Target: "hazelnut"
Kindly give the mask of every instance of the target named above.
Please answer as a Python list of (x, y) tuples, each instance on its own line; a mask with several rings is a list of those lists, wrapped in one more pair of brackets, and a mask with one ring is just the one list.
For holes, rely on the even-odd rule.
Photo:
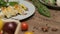
[(47, 27), (42, 27), (42, 31), (45, 32), (47, 32), (49, 28)]
[(57, 31), (59, 29), (55, 28), (50, 29), (53, 31)]

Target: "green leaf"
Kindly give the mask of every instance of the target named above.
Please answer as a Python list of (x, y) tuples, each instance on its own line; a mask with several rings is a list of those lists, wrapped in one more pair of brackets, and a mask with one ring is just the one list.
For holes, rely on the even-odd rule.
[(9, 2), (9, 5), (13, 6), (19, 3), (17, 2)]

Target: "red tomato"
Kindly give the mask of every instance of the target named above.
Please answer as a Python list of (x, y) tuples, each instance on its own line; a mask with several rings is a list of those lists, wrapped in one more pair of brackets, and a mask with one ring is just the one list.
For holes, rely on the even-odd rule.
[(28, 24), (26, 22), (22, 22), (21, 25), (21, 30), (25, 31), (28, 30)]

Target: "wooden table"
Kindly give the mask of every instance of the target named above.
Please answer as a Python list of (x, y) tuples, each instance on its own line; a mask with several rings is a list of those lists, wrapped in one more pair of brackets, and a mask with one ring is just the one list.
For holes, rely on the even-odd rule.
[[(28, 18), (22, 21), (26, 21), (28, 23), (29, 27), (28, 31), (34, 31), (34, 34), (60, 34), (60, 11), (59, 10), (55, 10), (49, 9), (51, 14), (51, 18), (46, 17), (41, 15), (42, 14), (39, 14), (37, 10), (36, 10), (35, 14)], [(43, 32), (41, 29), (41, 27), (46, 25), (47, 23), (50, 28), (48, 32)], [(59, 30), (55, 32), (51, 31), (51, 28), (57, 28)], [(20, 31), (21, 34), (24, 34), (24, 32)], [(34, 27), (35, 27), (35, 28), (34, 29)]]

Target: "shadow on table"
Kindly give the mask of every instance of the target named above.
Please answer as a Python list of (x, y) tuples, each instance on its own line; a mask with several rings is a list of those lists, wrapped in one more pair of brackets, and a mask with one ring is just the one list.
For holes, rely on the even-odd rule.
[(23, 22), (26, 21), (33, 17), (35, 14), (34, 12), (34, 14), (27, 18), (19, 21)]

